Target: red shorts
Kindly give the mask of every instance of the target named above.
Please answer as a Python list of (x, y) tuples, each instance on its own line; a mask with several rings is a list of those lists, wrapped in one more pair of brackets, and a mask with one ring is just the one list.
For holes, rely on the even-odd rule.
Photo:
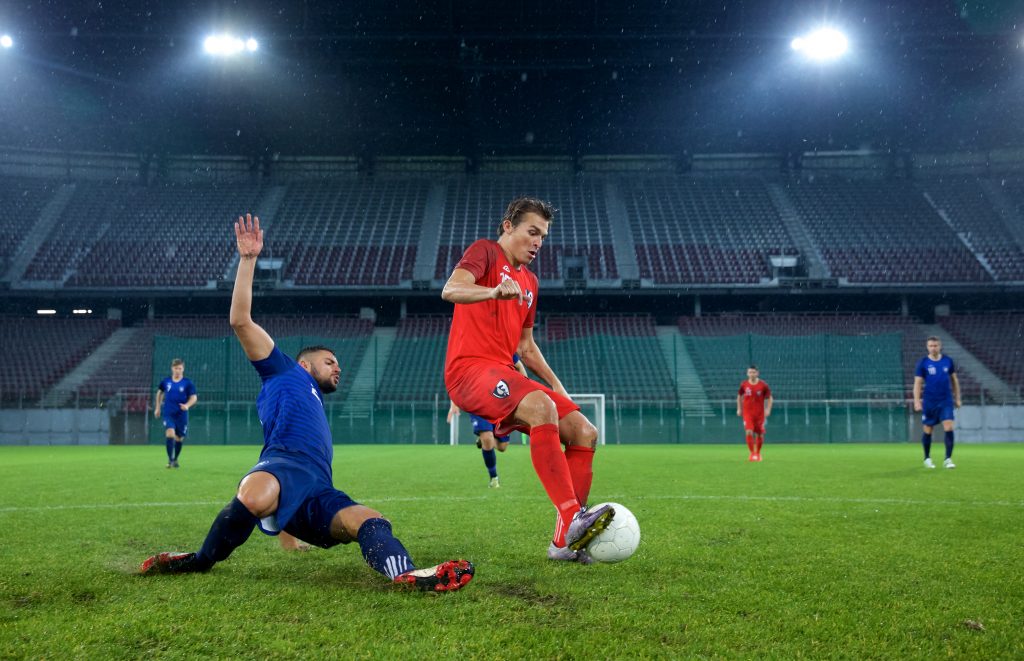
[(756, 417), (750, 417), (744, 416), (743, 420), (745, 430), (750, 431), (756, 434), (764, 434), (765, 432), (764, 426), (765, 420), (764, 416)]
[(447, 384), (450, 398), (461, 410), (481, 417), (495, 425), (494, 436), (503, 436), (514, 430), (529, 433), (529, 426), (516, 424), (513, 415), (521, 400), (531, 392), (541, 391), (547, 394), (555, 404), (559, 420), (580, 407), (570, 400), (540, 383), (525, 377), (512, 367), (488, 361), (478, 361), (465, 362), (452, 374), (450, 381), (455, 385)]

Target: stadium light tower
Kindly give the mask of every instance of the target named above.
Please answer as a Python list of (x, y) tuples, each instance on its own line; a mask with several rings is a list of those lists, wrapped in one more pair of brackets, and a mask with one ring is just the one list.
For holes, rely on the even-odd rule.
[(838, 59), (848, 51), (849, 43), (845, 34), (835, 28), (825, 27), (813, 31), (805, 35), (794, 38), (791, 42), (791, 48), (796, 51), (817, 62), (828, 62)]
[(4, 49), (9, 49), (13, 47), (14, 42), (11, 36), (7, 34), (3, 34), (0, 38), (0, 46)]
[(256, 39), (251, 37), (245, 40), (225, 33), (208, 36), (204, 41), (203, 46), (206, 53), (213, 56), (224, 57), (229, 57), (234, 56), (242, 52), (255, 53), (258, 49), (259, 45)]

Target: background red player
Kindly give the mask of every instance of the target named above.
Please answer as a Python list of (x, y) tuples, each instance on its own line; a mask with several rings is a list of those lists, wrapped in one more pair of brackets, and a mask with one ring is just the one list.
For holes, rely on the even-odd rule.
[(759, 371), (756, 365), (750, 365), (747, 371), (747, 379), (740, 384), (737, 399), (737, 415), (742, 417), (744, 424), (746, 442), (750, 452), (749, 461), (761, 462), (761, 450), (764, 440), (766, 418), (770, 416), (773, 402), (771, 391), (767, 383), (759, 379)]

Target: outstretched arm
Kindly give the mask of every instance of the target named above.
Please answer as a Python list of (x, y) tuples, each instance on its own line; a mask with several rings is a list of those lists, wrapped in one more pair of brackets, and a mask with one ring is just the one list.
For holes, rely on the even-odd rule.
[(532, 327), (525, 327), (522, 332), (517, 352), (521, 360), (534, 374), (547, 383), (555, 392), (568, 398), (567, 392), (545, 359), (534, 339)]
[(265, 330), (251, 319), (252, 288), (257, 258), (263, 246), (263, 234), (257, 217), (247, 214), (244, 218), (240, 217), (234, 226), (239, 254), (238, 268), (232, 296), (230, 312), (230, 325), (238, 338), (247, 357), (253, 361), (265, 359), (270, 355), (274, 347), (274, 341)]

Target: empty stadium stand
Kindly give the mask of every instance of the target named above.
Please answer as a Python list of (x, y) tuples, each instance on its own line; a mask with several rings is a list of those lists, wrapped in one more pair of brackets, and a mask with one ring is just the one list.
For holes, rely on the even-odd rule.
[(394, 286), (411, 279), (430, 181), (422, 178), (384, 177), (323, 180), (290, 184), (268, 233), (267, 256), (285, 258), (284, 278), (299, 286), (316, 285), (371, 285)]
[(957, 315), (939, 318), (939, 324), (948, 331), (965, 347), (1008, 384), (1018, 390), (1018, 396), (1024, 391), (1024, 313), (1016, 313)]
[[(910, 397), (916, 363), (925, 353), (926, 334), (918, 327), (915, 319), (898, 315), (837, 314), (761, 314), (679, 318), (679, 329), (686, 338), (711, 398), (735, 397), (735, 389), (744, 376), (746, 359), (761, 364), (765, 381), (784, 386), (787, 398), (818, 399), (824, 397), (871, 399), (878, 397)], [(884, 337), (892, 334), (900, 334), (895, 346), (898, 362), (891, 364), (874, 351), (870, 342), (859, 347), (856, 341), (841, 338), (845, 336)], [(701, 337), (734, 337), (734, 345), (713, 353), (702, 351)], [(961, 371), (960, 380), (964, 398), (974, 400), (980, 399), (981, 387), (969, 374)], [(754, 342), (748, 335), (784, 338), (792, 343), (792, 347)], [(836, 336), (836, 341), (831, 344), (823, 340), (803, 348), (804, 336), (827, 336)], [(840, 377), (833, 383), (825, 383), (826, 368)], [(880, 345), (884, 354), (890, 345), (886, 339)], [(778, 376), (770, 375), (772, 371), (781, 372)]]
[(634, 240), (641, 278), (651, 278), (655, 284), (755, 284), (772, 276), (769, 256), (798, 254), (762, 182), (756, 179), (717, 178), (713, 179), (691, 179), (661, 176), (630, 178), (621, 187)]
[(436, 279), (446, 279), (467, 247), (479, 238), (496, 238), (501, 218), (509, 202), (516, 197), (527, 195), (543, 199), (553, 204), (557, 211), (549, 236), (531, 268), (541, 280), (563, 279), (566, 275), (566, 265), (569, 258), (578, 258), (586, 270), (584, 277), (591, 279), (615, 279), (619, 277), (615, 259), (611, 229), (605, 202), (605, 187), (599, 179), (579, 177), (520, 175), (482, 175), (474, 177), (459, 177), (450, 179), (447, 185), (444, 215), (446, 221), (441, 230), (435, 273)]
[(884, 180), (847, 180), (835, 178), (793, 180), (786, 189), (807, 228), (834, 276), (861, 283), (933, 283), (986, 282), (992, 279), (971, 252), (961, 243), (953, 231), (928, 204), (922, 194), (909, 183)]
[(58, 183), (46, 180), (5, 177), (0, 177), (0, 207), (3, 211), (0, 215), (0, 233), (4, 238), (0, 243), (0, 277), (4, 274), (10, 260), (51, 196)]
[(1024, 251), (1016, 242), (1003, 220), (989, 202), (982, 187), (976, 178), (958, 177), (920, 183), (919, 187), (933, 200), (937, 208), (944, 213), (955, 230), (962, 235), (967, 244), (986, 261), (997, 281), (1024, 281)]
[(8, 317), (0, 317), (0, 344), (3, 348), (3, 359), (0, 363), (0, 400), (12, 401), (37, 399), (50, 387), (98, 346), (120, 326), (119, 322), (93, 318), (65, 319), (44, 317), (36, 318)]
[(64, 282), (73, 287), (123, 288), (128, 287), (205, 287), (210, 280), (221, 279), (236, 250), (231, 233), (231, 222), (241, 213), (255, 210), (260, 189), (246, 185), (164, 186), (143, 187), (126, 185), (80, 183), (60, 219), (28, 266), (23, 279)]
[(377, 392), (377, 400), (384, 402), (421, 401), (447, 401), (447, 394), (444, 382), (444, 364), (451, 318), (447, 316), (411, 316), (399, 321), (396, 337), (382, 375)]

